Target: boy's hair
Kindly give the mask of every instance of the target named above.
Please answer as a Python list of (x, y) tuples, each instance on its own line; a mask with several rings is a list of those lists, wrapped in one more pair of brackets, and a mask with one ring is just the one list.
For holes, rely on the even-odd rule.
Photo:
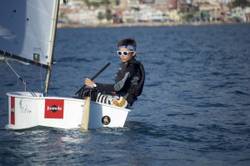
[(123, 39), (119, 41), (117, 45), (119, 49), (119, 47), (125, 47), (133, 51), (136, 51), (136, 41), (134, 39), (130, 38), (125, 38), (127, 39)]

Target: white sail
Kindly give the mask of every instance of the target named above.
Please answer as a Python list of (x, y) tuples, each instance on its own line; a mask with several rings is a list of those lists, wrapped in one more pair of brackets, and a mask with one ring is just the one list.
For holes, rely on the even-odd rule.
[(0, 55), (9, 58), (11, 58), (26, 62), (38, 64), (44, 67), (50, 66), (52, 60), (52, 56), (54, 40), (54, 36), (56, 21), (58, 2), (58, 0), (1, 0), (0, 7)]

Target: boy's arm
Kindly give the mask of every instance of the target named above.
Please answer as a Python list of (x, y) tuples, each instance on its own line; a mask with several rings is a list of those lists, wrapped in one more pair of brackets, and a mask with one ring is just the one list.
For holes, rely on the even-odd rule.
[(127, 91), (127, 94), (125, 96), (126, 100), (131, 104), (136, 100), (137, 100), (137, 95), (138, 97), (141, 93), (142, 88), (144, 83), (144, 78), (143, 73), (140, 72), (144, 72), (144, 69), (140, 69), (142, 68), (138, 65), (134, 65), (133, 75), (131, 76), (130, 81), (130, 86)]
[(139, 76), (137, 76), (135, 75), (131, 80), (131, 85), (127, 91), (127, 94), (124, 96), (125, 98), (128, 102), (129, 103), (133, 103), (137, 98), (136, 99), (137, 95), (136, 96), (137, 92), (137, 88), (139, 83), (139, 78), (140, 80)]
[(114, 90), (113, 86), (114, 88), (114, 85), (112, 84), (100, 83), (96, 83), (96, 86), (100, 88), (106, 88), (112, 90)]
[(94, 83), (96, 84), (96, 88), (100, 90), (104, 91), (109, 94), (110, 92), (110, 94), (114, 92), (115, 92), (114, 85), (115, 84), (110, 84), (98, 83)]
[(121, 80), (115, 83), (114, 86), (114, 90), (117, 92), (121, 90), (122, 90), (122, 89), (125, 85), (127, 81), (131, 79), (131, 76), (132, 78), (135, 74), (135, 72), (136, 70), (134, 65), (130, 65), (126, 71), (126, 72)]

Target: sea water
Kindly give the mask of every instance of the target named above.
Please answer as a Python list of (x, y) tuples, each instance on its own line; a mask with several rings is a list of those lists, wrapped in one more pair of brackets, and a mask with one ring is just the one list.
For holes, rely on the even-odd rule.
[[(143, 93), (134, 105), (132, 110), (129, 114), (124, 128), (112, 129), (108, 128), (93, 130), (84, 133), (77, 130), (66, 130), (50, 128), (37, 128), (19, 131), (11, 131), (4, 128), (8, 121), (6, 92), (23, 90), (23, 86), (4, 62), (0, 62), (0, 155), (0, 165), (109, 165), (120, 166), (141, 165), (208, 166), (215, 165), (250, 166), (250, 24), (241, 25), (181, 26), (173, 27), (140, 27), (59, 29), (57, 33), (54, 62), (49, 94), (55, 96), (72, 96), (82, 86), (84, 78), (91, 76), (109, 61), (112, 65), (96, 79), (97, 82), (112, 83), (119, 65), (119, 58), (116, 54), (116, 43), (121, 39), (129, 37), (135, 38), (137, 42), (137, 59), (144, 64), (146, 72), (146, 80)], [(28, 87), (34, 91), (40, 91), (44, 88), (43, 81), (45, 73), (44, 69), (30, 65), (26, 66), (11, 62), (13, 66), (28, 83)]]

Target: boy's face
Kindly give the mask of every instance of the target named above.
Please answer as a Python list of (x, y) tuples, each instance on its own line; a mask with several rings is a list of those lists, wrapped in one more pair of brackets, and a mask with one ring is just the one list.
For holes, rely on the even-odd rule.
[(123, 47), (118, 50), (119, 57), (120, 55), (120, 60), (123, 62), (127, 62), (132, 59), (135, 55), (135, 52), (131, 51), (128, 49), (124, 47)]

